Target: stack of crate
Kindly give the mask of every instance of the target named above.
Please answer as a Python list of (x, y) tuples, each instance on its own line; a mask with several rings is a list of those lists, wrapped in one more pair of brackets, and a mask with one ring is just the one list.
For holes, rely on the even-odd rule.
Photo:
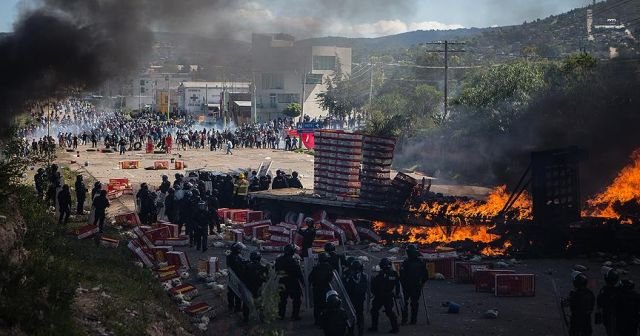
[(391, 138), (368, 136), (363, 136), (363, 152), (362, 169), (360, 199), (377, 202), (385, 202), (388, 198), (387, 192), (391, 182), (390, 173), (395, 147), (396, 139)]
[(345, 131), (327, 130), (319, 130), (314, 133), (315, 144), (314, 149), (315, 154), (314, 167), (314, 191), (319, 195), (328, 197), (335, 196), (343, 196), (358, 197), (360, 190), (360, 166), (362, 159), (362, 135)]

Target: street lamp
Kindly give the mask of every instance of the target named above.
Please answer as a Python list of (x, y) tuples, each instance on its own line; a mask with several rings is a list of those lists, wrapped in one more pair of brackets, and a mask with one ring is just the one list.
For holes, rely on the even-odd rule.
[(170, 118), (171, 101), (170, 98), (170, 76), (168, 75), (166, 75), (165, 79), (167, 82), (167, 122), (169, 122)]

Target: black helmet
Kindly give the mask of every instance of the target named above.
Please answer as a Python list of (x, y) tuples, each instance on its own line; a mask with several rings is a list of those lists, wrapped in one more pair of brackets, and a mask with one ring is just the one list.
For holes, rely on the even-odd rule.
[(352, 263), (356, 260), (354, 257), (350, 256), (348, 257), (347, 257), (345, 261), (346, 263), (345, 267), (351, 267)]
[(381, 269), (387, 269), (391, 268), (391, 261), (387, 258), (382, 258), (379, 263), (379, 265)]
[(329, 254), (325, 252), (321, 253), (320, 253), (318, 257), (319, 258), (319, 262), (322, 263), (328, 262), (330, 258)]
[(141, 185), (141, 189), (148, 189), (148, 187), (147, 183), (142, 183)]
[(407, 256), (412, 258), (417, 257), (418, 257), (419, 253), (418, 249), (417, 249), (416, 245), (412, 244), (411, 244), (407, 246), (407, 251), (406, 249), (407, 255)]
[(291, 173), (292, 177), (297, 178), (298, 177), (298, 173), (299, 172), (295, 171)]
[(331, 244), (333, 243), (327, 242), (329, 243), (325, 243), (324, 247), (324, 251), (328, 253), (333, 252), (336, 250), (335, 245)]
[(357, 272), (359, 272), (363, 271), (363, 265), (361, 261), (356, 259), (351, 263), (350, 268), (351, 269)]
[(313, 225), (314, 221), (313, 218), (309, 217), (306, 217), (304, 220), (305, 224), (310, 225), (310, 226)]
[(179, 180), (181, 176), (181, 174), (179, 173), (177, 173), (174, 175), (176, 180)]
[(190, 192), (192, 192), (192, 196), (195, 197), (200, 197), (200, 191), (198, 189), (194, 189)]
[(44, 171), (44, 169), (42, 168), (38, 168), (37, 172), (39, 173), (43, 173)]
[(81, 175), (77, 175), (76, 180), (80, 181), (83, 180), (83, 176)]
[(242, 245), (240, 243), (236, 242), (231, 245), (231, 251), (234, 253), (240, 253), (240, 252), (242, 249)]
[(163, 174), (162, 177), (163, 182), (164, 180), (168, 180), (168, 176)]
[(331, 295), (327, 296), (326, 303), (327, 307), (330, 308), (338, 308), (341, 306), (342, 302), (338, 294), (333, 294), (330, 290)]
[(102, 185), (100, 181), (96, 181), (94, 184), (94, 188), (101, 188)]
[(607, 285), (615, 285), (619, 280), (619, 276), (618, 272), (614, 269), (609, 269), (606, 273), (604, 277)]
[(287, 255), (291, 256), (292, 255), (295, 253), (295, 247), (293, 245), (289, 244), (284, 247), (284, 254)]
[(250, 261), (255, 262), (260, 262), (261, 260), (261, 256), (260, 252), (256, 251), (252, 251), (250, 254)]
[(580, 272), (575, 272), (575, 274), (573, 274), (573, 285), (577, 288), (579, 288), (586, 287), (587, 283), (587, 277), (584, 273)]

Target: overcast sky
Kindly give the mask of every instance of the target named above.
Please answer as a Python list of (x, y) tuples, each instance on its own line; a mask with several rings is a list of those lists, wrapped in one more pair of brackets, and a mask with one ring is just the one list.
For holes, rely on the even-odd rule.
[[(374, 37), (422, 29), (448, 29), (466, 27), (485, 27), (517, 24), (565, 12), (589, 4), (592, 0), (406, 0), (254, 0), (242, 1), (238, 0), (231, 12), (226, 14), (226, 18), (240, 19), (254, 30), (266, 32), (287, 32), (299, 35), (336, 35), (352, 37)], [(0, 0), (0, 31), (10, 31), (17, 16), (17, 5), (20, 0)], [(186, 29), (199, 33), (206, 33), (208, 29), (215, 29), (215, 26), (197, 26)], [(194, 14), (194, 22), (201, 22), (206, 11)]]

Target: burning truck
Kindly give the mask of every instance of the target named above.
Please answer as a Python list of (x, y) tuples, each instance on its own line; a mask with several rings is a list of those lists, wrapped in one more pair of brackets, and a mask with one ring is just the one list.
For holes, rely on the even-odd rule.
[(640, 151), (632, 154), (632, 163), (621, 171), (613, 183), (601, 193), (588, 200), (583, 209), (579, 192), (579, 169), (580, 153), (577, 148), (566, 148), (532, 153), (530, 165), (512, 190), (503, 185), (493, 189), (482, 199), (433, 192), (430, 177), (400, 172), (391, 180), (391, 167), (396, 141), (391, 138), (377, 137), (342, 131), (320, 130), (315, 132), (314, 190), (282, 189), (254, 192), (249, 195), (251, 206), (267, 213), (272, 221), (286, 221), (290, 218), (322, 214), (328, 219), (351, 219), (359, 231), (376, 233), (371, 236), (383, 243), (414, 243), (426, 248), (445, 246), (483, 255), (547, 255), (608, 250), (628, 244), (633, 249), (633, 238), (638, 236), (634, 225), (640, 218)]

